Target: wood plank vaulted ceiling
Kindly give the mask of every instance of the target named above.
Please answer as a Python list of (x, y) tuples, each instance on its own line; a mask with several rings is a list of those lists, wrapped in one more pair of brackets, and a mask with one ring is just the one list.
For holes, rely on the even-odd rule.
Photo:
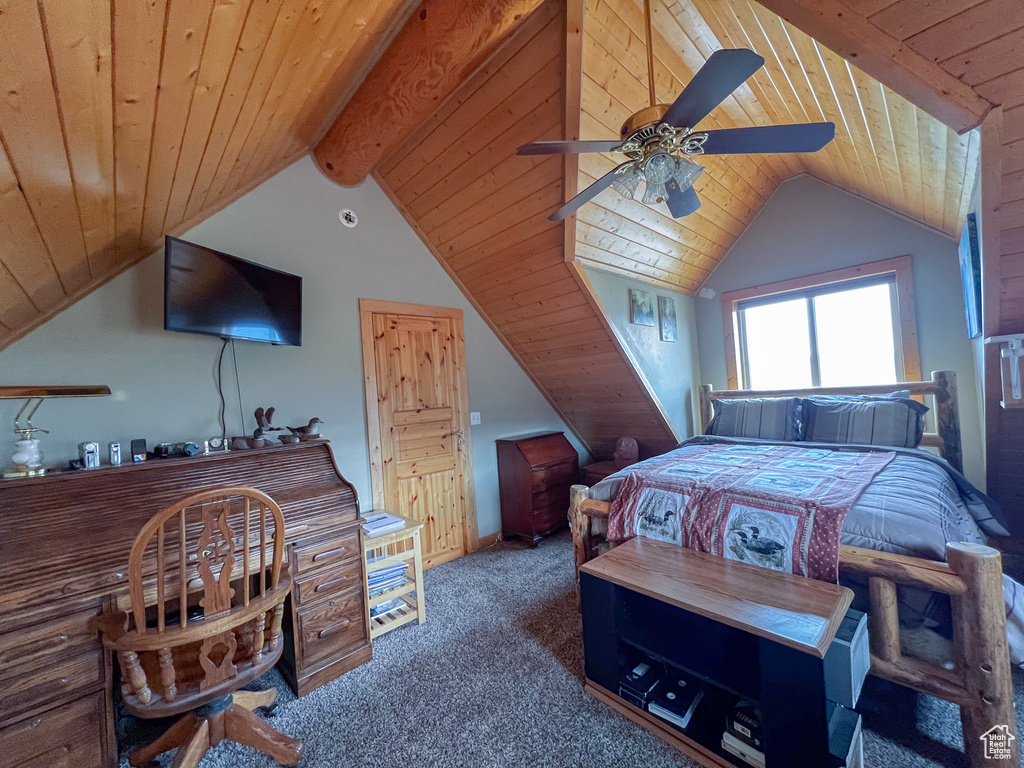
[(163, 234), (185, 231), (304, 154), (315, 144), (412, 9), (411, 0), (10, 0), (0, 3), (0, 141), (0, 349), (161, 246)]
[[(646, 53), (640, 0), (585, 0), (567, 0), (481, 0), (478, 7), (444, 0), (289, 0), (0, 0), (0, 52), (5, 84), (0, 101), (0, 349), (159, 247), (162, 235), (186, 230), (312, 149), (325, 173), (347, 165), (327, 127), (357, 124), (368, 99), (356, 90), (367, 73), (383, 92), (387, 64), (399, 64), (398, 112), (418, 115), (395, 151), (368, 166), (426, 243), (561, 413), (592, 447), (607, 447), (616, 435), (643, 432), (650, 450), (670, 444), (676, 435), (578, 267), (583, 262), (694, 292), (782, 180), (806, 172), (955, 237), (961, 229), (980, 154), (976, 132), (957, 133), (854, 66), (842, 32), (854, 20), (889, 44), (897, 66), (913, 55), (951, 75), (975, 102), (1005, 102), (1004, 222), (1024, 205), (1021, 54), (1024, 31), (1019, 0), (965, 0), (937, 3), (896, 0), (653, 0), (658, 98), (669, 103), (715, 48), (751, 47), (766, 58), (765, 66), (702, 124), (725, 127), (831, 120), (837, 124), (836, 141), (815, 155), (709, 157), (696, 187), (705, 203), (697, 214), (681, 220), (605, 191), (566, 223), (548, 224), (546, 213), (611, 167), (612, 157), (517, 158), (513, 148), (530, 140), (561, 137), (612, 138), (627, 115), (646, 104)], [(480, 67), (475, 63), (421, 115), (446, 66), (488, 33), (426, 58), (423, 66), (402, 68), (427, 26), (471, 16), (470, 7), (492, 8), (496, 52)], [(1003, 228), (1008, 278), (1024, 281), (1024, 227)], [(371, 70), (396, 32), (412, 43)], [(1003, 306), (1024, 316), (1017, 284)], [(963, 109), (949, 122), (964, 130)]]

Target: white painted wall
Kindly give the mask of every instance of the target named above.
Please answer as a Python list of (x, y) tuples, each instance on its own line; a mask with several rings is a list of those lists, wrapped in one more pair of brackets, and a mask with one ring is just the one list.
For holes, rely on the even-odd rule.
[[(501, 528), (494, 439), (541, 429), (564, 430), (586, 461), (582, 447), (371, 178), (356, 188), (341, 188), (328, 181), (306, 157), (183, 236), (191, 241), (303, 276), (303, 347), (281, 347), (249, 342), (236, 342), (246, 434), (255, 429), (252, 413), (257, 406), (276, 406), (275, 423), (297, 425), (315, 415), (324, 419), (342, 473), (356, 485), (364, 510), (371, 502), (357, 299), (368, 298), (460, 308), (464, 311), (470, 408), (482, 413), (482, 424), (471, 429), (480, 534), (485, 536)], [(202, 440), (220, 432), (214, 370), (221, 342), (218, 338), (163, 331), (163, 255), (142, 262), (0, 353), (0, 384), (108, 384), (114, 397), (47, 401), (40, 409), (34, 422), (52, 433), (43, 437), (48, 465), (77, 458), (77, 444), (88, 439), (105, 443), (128, 440), (143, 436), (151, 446), (164, 441)], [(228, 435), (242, 433), (229, 350), (225, 371)], [(344, 228), (337, 215), (341, 208), (353, 208), (360, 218), (357, 229)], [(10, 425), (20, 403), (0, 400), (0, 423)], [(15, 435), (9, 431), (0, 444), (0, 466), (8, 466)]]
[[(587, 267), (585, 271), (599, 298), (606, 308), (612, 322), (660, 401), (667, 415), (682, 439), (692, 436), (699, 428), (699, 389), (700, 381), (694, 297), (681, 292), (658, 287), (650, 283), (632, 279)], [(660, 340), (659, 326), (636, 325), (631, 322), (629, 299), (629, 289), (638, 289), (659, 296), (673, 298), (676, 306), (678, 339), (675, 343)], [(655, 321), (659, 322), (657, 311)]]
[(965, 475), (983, 489), (985, 477), (976, 376), (971, 342), (967, 336), (956, 241), (807, 175), (782, 182), (703, 286), (716, 290), (714, 299), (696, 299), (696, 309), (701, 371), (705, 382), (717, 388), (727, 388), (724, 327), (720, 293), (909, 254), (911, 254), (922, 373), (927, 378), (932, 370), (954, 370), (958, 378)]

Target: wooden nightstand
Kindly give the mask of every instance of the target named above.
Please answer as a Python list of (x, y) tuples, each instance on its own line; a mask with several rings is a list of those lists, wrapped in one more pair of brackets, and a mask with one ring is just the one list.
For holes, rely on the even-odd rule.
[(409, 562), (405, 584), (388, 589), (374, 596), (369, 595), (368, 580), (365, 585), (367, 592), (367, 615), (376, 607), (397, 598), (401, 603), (391, 610), (369, 619), (371, 640), (398, 627), (416, 620), (420, 624), (425, 623), (425, 610), (420, 533), (424, 526), (422, 522), (416, 521), (386, 510), (374, 510), (365, 516), (385, 512), (404, 521), (404, 528), (376, 536), (363, 538), (363, 546), (367, 580), (373, 573), (402, 562)]

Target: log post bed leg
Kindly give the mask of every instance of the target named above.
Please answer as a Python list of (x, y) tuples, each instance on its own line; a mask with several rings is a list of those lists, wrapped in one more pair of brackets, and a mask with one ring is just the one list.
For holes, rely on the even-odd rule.
[(1004, 765), (1020, 765), (1020, 751), (1016, 734), (1016, 718), (1005, 619), (1001, 559), (999, 552), (989, 547), (966, 543), (950, 543), (947, 548), (947, 562), (967, 585), (967, 593), (952, 597), (954, 640), (957, 671), (963, 675), (971, 702), (960, 707), (966, 753), (969, 765), (976, 767), (993, 764), (985, 755), (985, 743), (981, 737), (991, 729), (1005, 726), (1013, 738), (1009, 739), (1010, 758)]
[(898, 662), (901, 656), (896, 584), (880, 577), (868, 577), (869, 587), (870, 612), (869, 631), (871, 651), (878, 658), (887, 662)]
[(573, 485), (570, 489), (570, 502), (569, 517), (572, 533), (576, 584), (578, 593), (579, 587), (579, 568), (590, 559), (589, 545), (590, 527), (590, 518), (581, 509), (583, 502), (589, 498), (589, 487), (584, 485)]

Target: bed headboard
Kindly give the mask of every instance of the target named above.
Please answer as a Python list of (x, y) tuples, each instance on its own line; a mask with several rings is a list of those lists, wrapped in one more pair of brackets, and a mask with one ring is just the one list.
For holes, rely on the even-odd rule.
[(700, 389), (700, 409), (702, 433), (706, 431), (713, 415), (713, 402), (717, 400), (759, 397), (806, 397), (816, 395), (882, 395), (897, 391), (910, 390), (912, 396), (924, 397), (932, 400), (931, 407), (935, 417), (936, 431), (925, 433), (921, 445), (937, 448), (941, 456), (959, 471), (963, 472), (961, 437), (955, 371), (934, 371), (930, 381), (902, 382), (894, 384), (845, 387), (827, 387), (787, 390), (728, 390), (716, 391), (709, 385), (702, 385)]

